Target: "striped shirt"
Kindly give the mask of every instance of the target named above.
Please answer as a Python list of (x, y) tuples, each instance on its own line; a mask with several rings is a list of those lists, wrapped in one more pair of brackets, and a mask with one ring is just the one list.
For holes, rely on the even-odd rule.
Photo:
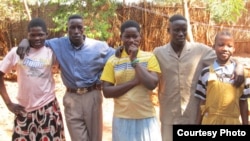
[[(114, 98), (114, 115), (115, 117), (124, 118), (130, 118), (137, 119), (150, 117), (155, 116), (155, 110), (152, 102), (150, 96), (150, 92), (152, 92), (145, 87), (146, 86), (141, 85), (137, 85), (131, 89), (125, 94), (117, 98)], [(121, 58), (118, 58), (114, 56), (114, 55), (110, 57), (105, 66), (101, 77), (101, 80), (112, 83), (116, 85), (132, 80), (135, 76), (135, 71), (133, 67), (131, 66), (131, 62), (128, 55), (124, 50), (122, 54)], [(139, 60), (140, 65), (144, 66), (147, 70), (160, 73), (160, 68), (158, 62), (153, 53), (141, 51), (139, 50), (137, 57)]]
[[(233, 84), (234, 82), (234, 80), (232, 78), (236, 65), (234, 62), (228, 65), (222, 66), (220, 66), (215, 60), (212, 66), (215, 72), (217, 77), (217, 80), (221, 81), (221, 82)], [(195, 93), (195, 96), (203, 100), (207, 99), (206, 98), (206, 94), (208, 82), (208, 79), (210, 75), (210, 68), (211, 66), (208, 66), (203, 69), (201, 74), (199, 78)], [(240, 99), (242, 100), (246, 100), (250, 95), (250, 87), (249, 89), (250, 79), (248, 78), (247, 77), (244, 83), (244, 87), (243, 94)], [(209, 80), (212, 81), (214, 80)]]

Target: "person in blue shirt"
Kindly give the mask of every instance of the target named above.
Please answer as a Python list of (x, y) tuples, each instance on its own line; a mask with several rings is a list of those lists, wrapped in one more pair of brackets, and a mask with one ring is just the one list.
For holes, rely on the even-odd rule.
[[(103, 126), (102, 111), (102, 103), (103, 99), (101, 91), (101, 85), (100, 76), (107, 60), (110, 56), (114, 54), (115, 50), (109, 46), (106, 42), (93, 39), (89, 38), (84, 35), (84, 27), (83, 18), (79, 15), (73, 15), (68, 18), (67, 28), (68, 36), (59, 38), (54, 38), (46, 41), (47, 46), (51, 47), (58, 60), (60, 67), (62, 81), (66, 88), (65, 94), (63, 98), (63, 103), (65, 110), (65, 116), (66, 122), (70, 136), (72, 141), (102, 141), (102, 130)], [(17, 53), (22, 57), (24, 56), (28, 49), (29, 44), (27, 40), (23, 39), (19, 45)]]

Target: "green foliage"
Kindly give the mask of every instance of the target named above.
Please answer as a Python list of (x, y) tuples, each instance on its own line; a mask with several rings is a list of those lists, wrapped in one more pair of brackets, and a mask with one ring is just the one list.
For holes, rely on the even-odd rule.
[(217, 23), (221, 23), (225, 22), (228, 23), (232, 23), (236, 22), (238, 18), (242, 15), (242, 13), (247, 11), (245, 8), (245, 2), (242, 0), (205, 0), (208, 4), (208, 8), (211, 12), (211, 19), (215, 21)]
[(6, 19), (10, 21), (11, 22), (17, 21), (18, 20), (27, 18), (28, 17), (24, 15), (26, 14), (23, 14), (25, 11), (23, 7), (23, 3), (18, 0), (1, 0), (0, 5), (0, 21), (2, 20), (6, 20)]
[(60, 7), (59, 8), (58, 10), (51, 14), (53, 20), (56, 24), (56, 29), (55, 27), (54, 31), (62, 31), (66, 32), (66, 27), (67, 19), (70, 15), (74, 14), (78, 14), (83, 16), (85, 25), (85, 34), (89, 37), (102, 40), (106, 40), (113, 35), (109, 32), (110, 26), (109, 19), (113, 19), (111, 18), (115, 16), (116, 9), (116, 5), (113, 1), (109, 0), (97, 0), (99, 1), (91, 0), (84, 0), (86, 1), (78, 0), (73, 0), (70, 2), (67, 0), (58, 0), (56, 1), (51, 1), (50, 4), (56, 4)]
[[(188, 0), (188, 1), (190, 5), (191, 6), (196, 3), (203, 3), (207, 6), (207, 10), (210, 11), (211, 17), (211, 19), (217, 23), (235, 23), (237, 20), (242, 14), (242, 13), (247, 11), (247, 9), (245, 7), (245, 1), (243, 0)], [(178, 4), (182, 3), (182, 0), (156, 0), (153, 2), (155, 2), (162, 5), (163, 4), (167, 5), (172, 4)]]

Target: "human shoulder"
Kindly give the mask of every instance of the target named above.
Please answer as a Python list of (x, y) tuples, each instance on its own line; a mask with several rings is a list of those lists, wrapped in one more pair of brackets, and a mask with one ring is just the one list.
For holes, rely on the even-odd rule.
[(187, 46), (196, 47), (197, 48), (204, 49), (202, 48), (207, 49), (211, 49), (213, 48), (203, 43), (197, 42), (187, 42)]
[(170, 46), (170, 43), (160, 46), (154, 48), (153, 52), (156, 54), (161, 52)]
[(85, 40), (84, 44), (87, 46), (96, 47), (94, 48), (98, 47), (96, 48), (102, 48), (107, 49), (105, 48), (110, 48), (106, 41), (98, 40), (86, 37)]
[(48, 39), (46, 40), (46, 44), (50, 44), (48, 45), (52, 44), (56, 44), (61, 43), (70, 42), (68, 37), (66, 36), (62, 36), (64, 37), (54, 38)]
[(107, 44), (107, 42), (105, 41), (95, 39), (86, 37), (85, 40), (85, 42), (90, 43), (94, 43), (103, 44)]
[(11, 48), (10, 52), (15, 52), (16, 51), (18, 47), (16, 46), (15, 46)]
[(120, 62), (118, 61), (123, 59), (121, 58), (116, 57), (113, 53), (113, 55), (111, 55), (108, 59), (106, 63), (113, 64), (117, 64), (117, 62)]
[(204, 67), (201, 72), (201, 76), (203, 76), (207, 74), (207, 72), (208, 74), (211, 66), (206, 66), (208, 67)]
[(50, 48), (50, 47), (46, 45), (42, 47), (44, 50), (48, 51), (53, 52), (52, 48)]
[(70, 39), (66, 36), (61, 36), (63, 37), (57, 37), (48, 39), (45, 41), (61, 41), (68, 40)]
[(10, 51), (9, 50), (7, 54), (11, 54), (16, 55), (18, 54), (16, 52), (18, 47), (15, 46), (11, 48)]
[(141, 57), (142, 56), (150, 56), (154, 55), (153, 52), (145, 51), (140, 50)]
[(119, 58), (114, 55), (111, 55), (109, 59), (107, 60), (109, 61), (118, 60)]
[(7, 53), (4, 57), (4, 60), (3, 58), (2, 62), (7, 61), (7, 62), (17, 60), (21, 58), (19, 56), (16, 52), (18, 47), (14, 46), (16, 47), (12, 47)]

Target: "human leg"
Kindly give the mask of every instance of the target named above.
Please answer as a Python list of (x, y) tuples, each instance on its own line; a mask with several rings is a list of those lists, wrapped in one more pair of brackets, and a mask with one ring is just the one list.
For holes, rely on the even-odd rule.
[(161, 127), (162, 141), (173, 141), (173, 132), (172, 125), (165, 124), (161, 123)]
[(89, 139), (89, 135), (88, 135), (86, 122), (84, 120), (84, 111), (82, 107), (83, 107), (82, 105), (84, 101), (84, 95), (80, 95), (73, 93), (66, 92), (66, 93), (63, 98), (63, 102), (65, 114), (65, 117), (68, 130), (70, 135), (71, 141), (90, 141)]
[(102, 134), (103, 122), (102, 107), (103, 97), (100, 91), (101, 90), (94, 90), (92, 91), (85, 96), (87, 96), (85, 100), (85, 108), (84, 108), (86, 112), (85, 112), (86, 114), (84, 115), (87, 127), (90, 140), (91, 141), (102, 141)]
[(73, 93), (66, 93), (63, 99), (63, 101), (65, 109), (65, 113), (66, 121), (70, 136), (72, 141), (101, 141), (102, 139), (102, 128), (103, 124), (102, 117), (102, 102), (103, 98), (100, 90), (94, 90), (87, 93), (81, 95)]

